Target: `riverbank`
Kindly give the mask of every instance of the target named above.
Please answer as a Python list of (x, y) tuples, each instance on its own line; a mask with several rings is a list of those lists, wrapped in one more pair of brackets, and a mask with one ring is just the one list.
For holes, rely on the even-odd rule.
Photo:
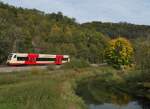
[[(100, 92), (101, 91), (105, 92), (107, 91), (111, 91), (108, 93), (116, 93), (121, 92), (119, 93), (124, 93), (132, 95), (136, 97), (140, 97), (150, 99), (150, 82), (147, 82), (148, 78), (150, 78), (149, 76), (145, 77), (146, 75), (140, 72), (141, 73), (134, 71), (136, 70), (131, 69), (127, 71), (115, 70), (116, 69), (111, 70), (113, 69), (109, 70), (104, 70), (103, 72), (99, 71), (96, 73), (95, 74), (95, 75), (88, 78), (85, 78), (80, 81), (79, 81), (78, 85), (80, 90), (81, 89), (87, 87), (88, 87), (88, 90), (94, 91), (94, 89), (95, 89)], [(102, 73), (99, 73), (100, 72)]]
[[(79, 81), (77, 91), (77, 95), (81, 96), (89, 107), (89, 109), (100, 109), (107, 108), (107, 106), (108, 105), (112, 105), (112, 107), (110, 108), (109, 106), (109, 109), (116, 109), (117, 105), (118, 107), (119, 105), (120, 109), (124, 109), (126, 107), (136, 109), (138, 105), (139, 109), (146, 109), (142, 106), (149, 108), (150, 108), (150, 92), (149, 82), (145, 82), (149, 80), (149, 76), (143, 73), (135, 71), (134, 69), (131, 69), (127, 71), (115, 70), (117, 71), (108, 70), (110, 71), (105, 71), (102, 73), (98, 73), (97, 71), (96, 75), (92, 76), (88, 78), (85, 78)], [(107, 105), (103, 105), (103, 104), (107, 104)], [(95, 108), (92, 107), (94, 106)], [(99, 108), (102, 107), (104, 108)], [(136, 103), (136, 107), (135, 105)]]
[[(82, 89), (78, 87), (80, 86), (83, 88), (88, 85), (81, 83), (87, 83), (83, 81), (86, 81), (93, 84), (92, 81), (99, 80), (100, 80), (96, 86), (99, 86), (97, 91), (104, 90), (103, 88), (107, 89), (109, 85), (113, 91), (116, 90), (112, 88), (119, 87), (116, 85), (124, 83), (122, 72), (116, 70), (110, 67), (101, 67), (97, 68), (91, 67), (87, 68), (83, 68), (77, 69), (79, 68), (69, 69), (65, 69), (45, 70), (41, 70), (33, 69), (31, 70), (33, 71), (8, 73), (0, 74), (0, 109), (86, 109), (87, 107), (84, 100), (81, 96), (78, 96), (79, 89)], [(106, 82), (101, 81), (100, 79), (96, 79), (97, 77), (99, 78), (103, 78)], [(93, 85), (90, 89), (94, 90), (95, 88)], [(86, 88), (84, 92), (87, 92)], [(97, 83), (95, 81), (94, 85)], [(106, 83), (102, 85), (101, 83)], [(118, 88), (117, 88), (117, 92), (118, 92)], [(101, 85), (98, 84), (100, 83)], [(114, 84), (109, 84), (112, 83)]]

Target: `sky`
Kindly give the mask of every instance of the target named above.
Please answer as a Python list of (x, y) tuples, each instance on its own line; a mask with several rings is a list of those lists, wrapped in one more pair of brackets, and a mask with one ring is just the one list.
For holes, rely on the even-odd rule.
[(0, 0), (1, 1), (8, 4), (13, 5), (17, 7), (20, 7), (32, 9), (35, 8), (42, 11), (47, 12), (45, 13), (59, 12), (59, 11), (63, 13), (64, 15), (75, 18), (77, 22), (81, 23), (93, 21), (112, 22), (129, 22), (127, 23), (150, 25), (150, 0)]

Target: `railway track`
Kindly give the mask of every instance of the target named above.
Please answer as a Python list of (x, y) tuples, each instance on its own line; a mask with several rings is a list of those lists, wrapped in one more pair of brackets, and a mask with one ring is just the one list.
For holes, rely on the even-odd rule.
[[(41, 69), (39, 70), (47, 69), (48, 66), (44, 65), (46, 66), (38, 66), (40, 65), (34, 66), (14, 66), (0, 65), (0, 73), (5, 73), (14, 72), (25, 71), (29, 71), (35, 69)], [(105, 66), (108, 64), (104, 63), (102, 64), (90, 64), (91, 67), (96, 67)], [(55, 65), (54, 67), (57, 69), (58, 69), (62, 66), (60, 65)]]
[(10, 66), (4, 65), (0, 65), (0, 73), (7, 73), (12, 72), (25, 71), (29, 71), (35, 69), (45, 69), (48, 67), (46, 66)]

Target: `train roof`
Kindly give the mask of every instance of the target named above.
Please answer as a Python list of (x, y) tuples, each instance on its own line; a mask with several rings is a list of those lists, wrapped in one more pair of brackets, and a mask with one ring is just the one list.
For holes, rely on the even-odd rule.
[[(55, 54), (46, 54), (34, 53), (11, 53), (9, 54), (18, 55), (24, 55), (33, 54), (46, 55), (50, 55), (53, 56), (51, 55), (55, 56)], [(62, 55), (65, 56), (70, 56), (68, 55)], [(59, 55), (61, 54), (56, 54)]]

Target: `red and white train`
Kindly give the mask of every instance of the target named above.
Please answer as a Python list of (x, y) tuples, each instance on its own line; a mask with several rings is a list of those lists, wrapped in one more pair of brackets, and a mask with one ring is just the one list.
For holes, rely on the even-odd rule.
[(64, 63), (70, 62), (70, 59), (68, 55), (56, 55), (46, 54), (42, 54), (28, 53), (30, 54), (26, 53), (12, 53), (10, 54), (9, 54), (6, 64), (9, 65), (44, 65), (53, 64), (60, 65)]

